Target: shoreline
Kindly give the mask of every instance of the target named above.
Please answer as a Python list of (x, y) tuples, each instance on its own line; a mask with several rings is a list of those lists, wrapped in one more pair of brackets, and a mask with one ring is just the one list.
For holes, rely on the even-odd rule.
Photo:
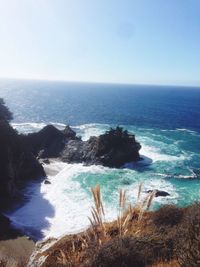
[[(30, 195), (35, 195), (35, 191), (41, 190), (41, 186), (43, 187), (43, 191), (39, 193), (42, 202), (43, 194), (49, 194), (51, 190), (53, 195), (55, 186), (55, 188), (62, 186), (63, 180), (59, 181), (60, 178), (55, 176), (62, 172), (64, 176), (72, 170), (72, 174), (74, 175), (74, 171), (71, 169), (75, 169), (80, 166), (76, 164), (72, 164), (64, 163), (57, 158), (49, 159), (49, 163), (44, 163), (44, 160), (40, 160), (40, 164), (41, 162), (47, 175), (47, 179), (35, 184), (38, 189), (34, 189), (31, 184), (32, 191)], [(67, 234), (77, 234), (82, 231), (83, 231), (88, 227), (89, 221), (86, 224), (77, 229), (71, 229), (70, 224), (68, 227), (67, 222), (62, 222), (66, 224), (66, 228), (69, 227), (68, 231), (62, 231), (57, 233), (55, 227), (59, 226), (53, 226), (53, 230), (48, 231), (48, 226), (45, 230), (46, 234), (43, 232), (41, 233), (45, 236), (40, 237), (34, 236), (35, 230), (33, 227), (31, 236), (31, 227), (26, 227), (26, 225), (20, 227), (16, 225), (17, 228), (23, 230), (24, 226), (24, 233), (30, 232), (30, 236), (37, 241), (44, 241), (49, 238), (60, 238)], [(108, 169), (105, 167), (94, 165), (96, 166), (81, 166), (82, 170), (84, 168), (88, 169), (89, 174), (93, 168), (95, 168), (94, 173), (95, 173), (100, 169), (104, 170), (106, 174), (108, 170), (112, 172), (112, 169)], [(161, 204), (166, 203), (167, 199), (171, 199), (172, 195), (167, 197), (161, 198), (156, 199), (156, 203), (160, 203)], [(50, 222), (49, 227), (58, 222), (58, 217), (56, 220), (55, 213), (52, 218), (50, 218)], [(111, 222), (115, 216), (115, 212), (111, 217), (109, 216), (106, 220), (106, 222)], [(29, 212), (36, 205), (43, 203), (37, 202), (29, 207)], [(51, 193), (47, 198), (45, 197), (46, 200), (51, 201)], [(88, 215), (86, 214), (80, 218), (86, 220)], [(156, 190), (156, 185), (152, 184), (151, 188)], [(71, 177), (68, 177), (65, 182), (70, 182)], [(53, 206), (54, 211), (56, 212), (57, 210), (56, 206)], [(49, 203), (49, 207), (46, 207), (51, 209), (51, 203)], [(144, 198), (145, 196), (145, 192), (142, 192)], [(36, 200), (39, 200), (37, 196), (36, 195)], [(76, 173), (79, 173), (78, 168)], [(49, 182), (46, 184), (44, 183), (47, 181)], [(28, 202), (32, 200), (29, 198)], [(52, 200), (56, 202), (56, 199)], [(54, 205), (58, 204), (54, 202)], [(65, 216), (64, 214), (61, 215)], [(126, 171), (126, 169), (123, 170)], [(148, 186), (145, 187), (148, 188)], [(88, 202), (89, 204), (89, 199)], [(62, 227), (63, 229), (63, 224)]]

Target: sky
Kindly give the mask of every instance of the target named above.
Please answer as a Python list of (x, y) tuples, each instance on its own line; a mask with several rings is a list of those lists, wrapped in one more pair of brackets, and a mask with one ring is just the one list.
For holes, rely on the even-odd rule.
[(200, 0), (194, 0), (0, 0), (0, 77), (34, 79), (57, 80), (102, 82), (121, 83), (164, 84), (200, 85)]

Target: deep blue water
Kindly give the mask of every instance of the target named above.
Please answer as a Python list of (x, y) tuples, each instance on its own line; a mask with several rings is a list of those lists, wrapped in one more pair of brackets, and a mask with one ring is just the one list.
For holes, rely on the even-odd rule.
[[(135, 201), (137, 194), (138, 184), (143, 181), (143, 197), (145, 197), (145, 190), (154, 189), (160, 189), (168, 192), (171, 196), (164, 198), (158, 198), (154, 200), (153, 209), (164, 203), (174, 203), (184, 206), (198, 200), (200, 196), (200, 176), (196, 177), (194, 171), (200, 172), (200, 88), (152, 86), (89, 84), (59, 82), (19, 81), (0, 81), (0, 97), (4, 98), (10, 109), (14, 114), (13, 126), (20, 132), (25, 133), (38, 130), (48, 123), (54, 123), (56, 127), (62, 129), (69, 123), (85, 141), (92, 135), (98, 135), (108, 130), (110, 126), (121, 125), (136, 135), (136, 139), (142, 144), (141, 155), (145, 157), (144, 164), (135, 164), (132, 168), (116, 169), (111, 169), (95, 166), (85, 167), (79, 164), (74, 165), (57, 163), (51, 167), (60, 170), (58, 175), (51, 177), (51, 186), (37, 185), (30, 188), (31, 201), (11, 215), (13, 221), (29, 232), (31, 228), (34, 233), (40, 230), (45, 236), (50, 235), (56, 236), (67, 231), (79, 230), (87, 225), (91, 202), (90, 187), (100, 183), (108, 218), (116, 218), (116, 208), (118, 201), (118, 188), (126, 189), (128, 200)], [(49, 205), (53, 207), (54, 213), (49, 209)], [(46, 220), (41, 220), (46, 213)]]
[(200, 88), (157, 86), (96, 84), (56, 82), (22, 81), (0, 81), (0, 96), (4, 97), (7, 104), (14, 113), (14, 121), (19, 122), (45, 122), (54, 121), (72, 125), (77, 125), (89, 123), (116, 124), (130, 125), (163, 129), (170, 129), (183, 128), (193, 130), (200, 132)]

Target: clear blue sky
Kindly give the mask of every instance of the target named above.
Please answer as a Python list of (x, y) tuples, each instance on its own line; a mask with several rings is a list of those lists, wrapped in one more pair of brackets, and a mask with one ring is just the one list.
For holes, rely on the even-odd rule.
[(136, 83), (200, 85), (200, 0), (194, 0), (61, 0), (0, 0), (0, 77), (7, 77), (84, 81), (107, 82)]

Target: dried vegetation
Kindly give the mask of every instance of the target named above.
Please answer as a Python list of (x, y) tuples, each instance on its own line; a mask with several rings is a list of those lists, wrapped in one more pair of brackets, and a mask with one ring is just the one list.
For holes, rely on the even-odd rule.
[(164, 206), (155, 212), (149, 211), (156, 192), (149, 193), (147, 197), (141, 201), (140, 197), (142, 189), (142, 185), (139, 186), (137, 202), (133, 204), (128, 202), (126, 196), (126, 192), (122, 190), (119, 191), (119, 211), (116, 221), (109, 223), (105, 222), (105, 214), (99, 185), (91, 189), (94, 201), (94, 206), (92, 207), (90, 221), (91, 227), (85, 231), (79, 234), (67, 236), (61, 239), (41, 255), (47, 257), (42, 267), (58, 266), (79, 267), (163, 267), (200, 267), (200, 204), (196, 203), (184, 209), (171, 205)]

